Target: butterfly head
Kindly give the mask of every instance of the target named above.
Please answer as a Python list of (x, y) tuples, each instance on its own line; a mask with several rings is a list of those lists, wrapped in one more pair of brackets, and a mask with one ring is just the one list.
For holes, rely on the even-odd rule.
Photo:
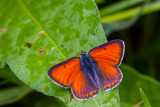
[(82, 49), (81, 51), (81, 55), (87, 54), (86, 53), (86, 51), (85, 53)]

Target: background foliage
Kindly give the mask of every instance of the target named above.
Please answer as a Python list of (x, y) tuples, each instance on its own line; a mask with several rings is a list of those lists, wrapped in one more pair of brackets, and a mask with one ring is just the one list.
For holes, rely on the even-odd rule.
[[(138, 107), (147, 107), (151, 106), (156, 107), (160, 107), (160, 98), (159, 67), (160, 63), (158, 59), (160, 58), (160, 23), (159, 19), (160, 1), (158, 0), (138, 0), (116, 1), (112, 0), (108, 1), (100, 0), (96, 0), (96, 3), (90, 0), (78, 1), (80, 0), (75, 1), (49, 0), (45, 1), (41, 0), (39, 2), (32, 0), (23, 1), (25, 0), (0, 0), (0, 7), (0, 69), (0, 106), (6, 107), (11, 106), (38, 106), (45, 106), (50, 107), (59, 106), (63, 107), (68, 106), (90, 106), (94, 107), (101, 106), (107, 106)], [(110, 91), (105, 92), (101, 91), (99, 95), (93, 99), (90, 99), (86, 101), (78, 101), (71, 98), (70, 89), (67, 90), (56, 85), (51, 82), (46, 75), (49, 68), (57, 63), (69, 58), (80, 55), (79, 54), (71, 50), (59, 47), (61, 44), (74, 49), (81, 50), (83, 49), (93, 33), (97, 33), (90, 43), (87, 51), (96, 46), (105, 42), (106, 42), (106, 36), (108, 41), (114, 39), (121, 39), (125, 41), (126, 47), (123, 63), (120, 67), (124, 76), (123, 80), (119, 87)]]

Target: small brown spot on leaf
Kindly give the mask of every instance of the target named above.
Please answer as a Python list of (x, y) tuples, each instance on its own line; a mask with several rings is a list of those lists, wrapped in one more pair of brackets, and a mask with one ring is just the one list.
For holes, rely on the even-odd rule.
[(41, 47), (38, 51), (39, 54), (41, 55), (45, 54), (45, 49), (44, 51)]
[(43, 31), (40, 31), (39, 34), (42, 35), (46, 32)]
[(45, 91), (47, 89), (44, 88), (41, 90)]
[(25, 42), (23, 45), (24, 47), (31, 48), (33, 44), (32, 42)]
[(6, 32), (7, 29), (0, 29), (0, 34), (1, 34), (5, 32)]

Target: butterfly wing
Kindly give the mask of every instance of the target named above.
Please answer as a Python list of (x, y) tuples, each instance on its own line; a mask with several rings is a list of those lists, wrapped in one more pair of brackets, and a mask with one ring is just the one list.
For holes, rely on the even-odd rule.
[(105, 63), (109, 65), (120, 65), (121, 62), (123, 58), (125, 45), (124, 46), (124, 42), (121, 40), (114, 40), (110, 41), (104, 44), (94, 48), (91, 50), (90, 49), (89, 55), (98, 62), (104, 61), (102, 62)]
[(100, 87), (105, 91), (115, 88), (121, 81), (123, 76), (120, 70), (117, 66), (106, 65), (104, 64), (98, 63), (98, 68), (97, 66), (98, 70), (95, 72), (97, 73), (97, 77)]
[(51, 68), (50, 69), (48, 72), (48, 77), (57, 84), (66, 88), (68, 88), (71, 84), (79, 72), (80, 72), (79, 69), (80, 62), (79, 57), (75, 57), (70, 59), (69, 59), (63, 62), (56, 65)]
[(93, 86), (93, 81), (92, 81), (88, 78), (88, 75), (83, 73), (80, 69), (80, 62), (79, 57), (76, 57), (72, 58), (56, 65), (51, 68), (48, 72), (48, 77), (57, 84), (61, 86), (66, 88), (71, 87), (72, 92), (74, 96), (76, 99), (80, 99), (82, 100), (87, 99), (97, 94), (98, 94), (99, 91), (98, 88), (97, 88)]
[(80, 100), (84, 100), (94, 96), (98, 94), (99, 93), (99, 89), (95, 86), (93, 82), (89, 77), (90, 76), (86, 74), (81, 71), (80, 71), (73, 82), (72, 85), (71, 89), (73, 94), (76, 99)]
[(104, 44), (92, 49), (89, 53), (92, 59), (96, 61), (96, 65), (98, 65), (95, 67), (99, 83), (99, 84), (104, 91), (105, 89), (105, 91), (113, 88), (117, 86), (121, 81), (123, 76), (119, 68), (117, 67), (121, 64), (122, 58), (123, 60), (124, 50), (125, 46), (123, 41), (119, 40), (113, 40)]

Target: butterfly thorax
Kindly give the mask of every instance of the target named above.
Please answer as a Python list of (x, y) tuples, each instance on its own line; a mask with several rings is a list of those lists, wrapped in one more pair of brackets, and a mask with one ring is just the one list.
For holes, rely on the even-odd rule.
[(91, 56), (82, 50), (81, 53), (82, 51), (80, 58), (80, 66), (81, 70), (85, 69), (85, 70), (89, 71), (93, 69), (93, 64), (91, 63), (97, 63), (90, 57)]
[[(91, 70), (92, 69), (92, 64), (91, 63), (90, 57), (89, 54), (84, 53), (84, 54), (81, 55), (81, 57), (80, 57), (80, 63), (83, 70), (83, 67), (88, 69), (87, 70)], [(83, 66), (83, 67), (82, 66)]]

